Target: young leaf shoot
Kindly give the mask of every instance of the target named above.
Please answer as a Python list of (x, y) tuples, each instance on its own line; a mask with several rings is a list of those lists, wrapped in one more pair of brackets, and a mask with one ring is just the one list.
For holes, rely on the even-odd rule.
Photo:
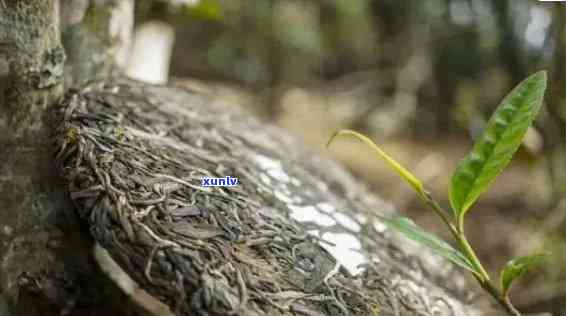
[(522, 142), (524, 135), (536, 116), (542, 104), (544, 94), (546, 87), (546, 72), (542, 71), (534, 74), (523, 81), (504, 98), (488, 122), (482, 135), (476, 142), (472, 150), (458, 165), (452, 177), (449, 197), (452, 208), (458, 220), (458, 227), (462, 229), (464, 215), (479, 197), (508, 164), (514, 154)]
[(333, 135), (329, 140), (327, 144), (327, 147), (334, 141), (336, 137), (344, 135), (349, 135), (353, 136), (357, 138), (363, 142), (376, 152), (380, 158), (386, 162), (391, 168), (414, 189), (421, 198), (425, 198), (425, 191), (422, 182), (408, 170), (395, 160), (386, 153), (374, 142), (366, 136), (357, 132), (350, 130), (340, 130)]
[(547, 77), (546, 72), (540, 71), (525, 79), (504, 98), (488, 122), (482, 135), (475, 143), (472, 150), (458, 165), (452, 177), (449, 198), (454, 217), (449, 217), (446, 212), (431, 196), (425, 189), (421, 181), (386, 153), (368, 137), (351, 130), (341, 130), (331, 137), (327, 146), (338, 136), (343, 135), (354, 136), (370, 147), (405, 181), (413, 188), (421, 199), (442, 219), (457, 242), (457, 250), (443, 240), (425, 231), (407, 218), (397, 218), (391, 219), (378, 216), (388, 227), (401, 233), (405, 236), (430, 249), (459, 266), (471, 271), (481, 286), (503, 306), (509, 315), (520, 316), (520, 314), (509, 301), (508, 292), (512, 282), (541, 262), (545, 255), (535, 255), (522, 257), (509, 261), (501, 272), (499, 289), (492, 281), (466, 238), (464, 231), (464, 218), (466, 213), (480, 196), (508, 164), (520, 145), (527, 130), (534, 120), (542, 105), (546, 86)]
[(507, 263), (502, 270), (500, 276), (501, 289), (504, 296), (507, 296), (510, 288), (513, 282), (517, 279), (524, 275), (525, 273), (541, 264), (541, 263), (547, 256), (547, 254), (534, 254), (536, 255), (525, 256), (513, 259), (508, 262)]

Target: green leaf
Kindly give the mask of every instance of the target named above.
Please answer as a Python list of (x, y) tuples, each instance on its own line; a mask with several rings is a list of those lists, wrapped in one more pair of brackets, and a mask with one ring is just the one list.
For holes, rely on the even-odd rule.
[(391, 218), (385, 218), (380, 216), (379, 218), (390, 228), (401, 233), (408, 238), (428, 248), (459, 266), (464, 268), (474, 273), (479, 274), (473, 267), (469, 260), (460, 252), (443, 240), (436, 236), (423, 230), (422, 228), (418, 226), (410, 219), (405, 217)]
[(539, 111), (542, 103), (546, 86), (546, 72), (542, 71), (534, 74), (523, 81), (506, 96), (493, 114), (486, 126), (482, 136), (476, 142), (472, 150), (458, 165), (452, 177), (450, 192), (450, 202), (459, 224), (463, 226), (463, 217), (467, 211), (507, 165), (522, 142), (524, 135)]
[(422, 182), (417, 178), (409, 171), (400, 164), (386, 153), (374, 142), (369, 138), (357, 132), (350, 130), (340, 130), (333, 135), (327, 143), (327, 147), (333, 142), (336, 137), (343, 135), (350, 135), (355, 137), (362, 141), (376, 152), (380, 158), (384, 160), (394, 171), (412, 187), (413, 187), (420, 197), (426, 200), (426, 193), (423, 186)]
[(500, 278), (502, 292), (506, 296), (511, 286), (513, 281), (519, 278), (523, 275), (528, 271), (539, 265), (549, 254), (537, 254), (535, 255), (525, 256), (513, 259), (508, 262), (501, 271)]

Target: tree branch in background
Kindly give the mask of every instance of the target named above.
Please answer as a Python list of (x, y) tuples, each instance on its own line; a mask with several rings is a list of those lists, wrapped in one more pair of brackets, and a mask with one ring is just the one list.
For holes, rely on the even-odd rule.
[(65, 81), (66, 85), (75, 84), (80, 84), (92, 78), (105, 77), (123, 72), (128, 59), (134, 20), (134, 0), (99, 0), (95, 1), (83, 0), (61, 1), (63, 41), (68, 57), (65, 73)]

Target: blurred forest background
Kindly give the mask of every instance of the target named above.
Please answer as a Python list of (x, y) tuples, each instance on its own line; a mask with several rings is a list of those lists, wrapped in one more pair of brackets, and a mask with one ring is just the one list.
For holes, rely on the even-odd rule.
[(544, 108), (512, 163), (469, 214), (467, 232), (494, 277), (508, 258), (547, 250), (553, 254), (539, 273), (533, 273), (512, 290), (513, 301), (524, 312), (550, 312), (554, 315), (566, 315), (566, 92), (560, 88), (566, 84), (566, 3), (538, 2), (534, 0), (255, 0), (136, 1), (137, 30), (149, 24), (169, 28), (175, 36), (169, 72), (173, 80), (214, 96), (218, 100), (239, 104), (263, 120), (272, 122), (304, 139), (313, 149), (340, 161), (384, 199), (392, 201), (402, 214), (410, 216), (423, 226), (448, 237), (439, 220), (423, 206), (410, 189), (363, 145), (354, 141), (340, 141), (328, 151), (324, 145), (333, 132), (345, 128), (355, 129), (371, 137), (424, 180), (437, 199), (448, 206), (447, 191), (452, 169), (468, 150), (502, 97), (529, 74), (542, 69), (549, 70), (549, 87)]

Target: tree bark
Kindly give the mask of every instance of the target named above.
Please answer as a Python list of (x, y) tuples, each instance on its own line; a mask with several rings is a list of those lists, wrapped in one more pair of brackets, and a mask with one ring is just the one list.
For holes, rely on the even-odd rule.
[[(547, 117), (548, 123), (543, 127), (546, 134), (545, 145), (545, 151), (547, 155), (550, 169), (549, 174), (553, 191), (553, 195), (551, 208), (557, 207), (561, 200), (566, 198), (566, 167), (564, 167), (564, 161), (566, 157), (566, 117), (565, 113), (566, 105), (566, 94), (560, 86), (552, 86), (549, 96), (546, 108), (549, 114)], [(554, 28), (555, 32), (555, 60), (551, 74), (553, 80), (550, 82), (560, 83), (566, 81), (566, 9), (562, 6), (555, 6), (553, 11), (555, 22)], [(556, 223), (555, 227), (559, 227), (560, 223)]]
[(127, 63), (128, 59), (133, 28), (134, 0), (66, 0), (61, 2), (62, 26), (62, 37), (68, 60), (66, 64), (65, 75), (65, 82), (67, 86), (72, 84), (79, 85), (89, 80), (106, 77), (122, 73)]
[(497, 14), (496, 21), (499, 32), (499, 47), (500, 59), (505, 66), (512, 79), (512, 82), (520, 82), (523, 78), (526, 72), (524, 63), (522, 59), (521, 52), (519, 45), (520, 42), (517, 37), (512, 17), (509, 9), (513, 2), (508, 0), (494, 0), (492, 3), (494, 10)]
[(46, 110), (54, 105), (62, 98), (65, 54), (60, 41), (58, 0), (0, 0), (0, 63), (8, 66), (2, 80), (0, 116), (0, 205), (1, 218), (0, 229), (0, 298), (0, 309), (4, 314), (13, 316), (58, 315), (127, 315), (133, 308), (123, 303), (128, 301), (118, 288), (100, 272), (92, 257), (92, 239), (82, 232), (72, 205), (54, 168), (50, 132)]

